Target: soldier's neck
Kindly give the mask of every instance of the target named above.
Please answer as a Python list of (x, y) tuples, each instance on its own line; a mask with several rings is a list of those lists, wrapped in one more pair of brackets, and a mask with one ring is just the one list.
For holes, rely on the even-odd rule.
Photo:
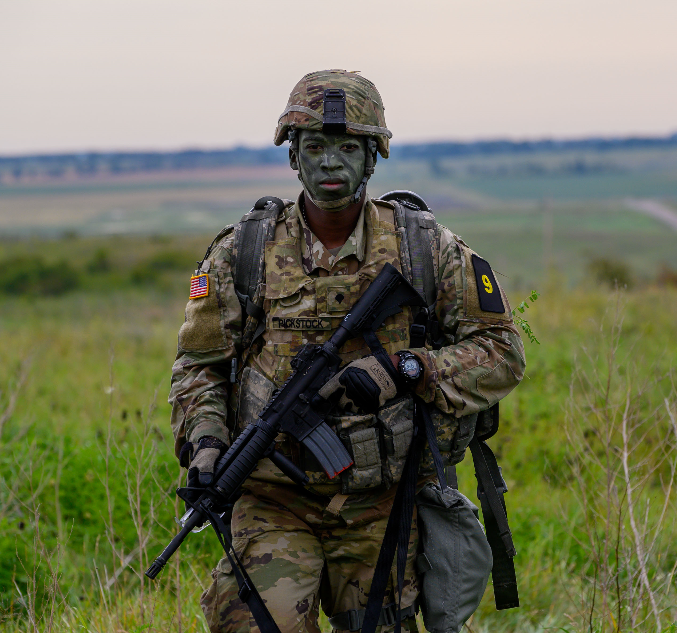
[(304, 194), (305, 219), (310, 229), (326, 248), (331, 249), (342, 247), (355, 228), (364, 202), (365, 192), (358, 202), (352, 203), (340, 211), (324, 210), (319, 208)]

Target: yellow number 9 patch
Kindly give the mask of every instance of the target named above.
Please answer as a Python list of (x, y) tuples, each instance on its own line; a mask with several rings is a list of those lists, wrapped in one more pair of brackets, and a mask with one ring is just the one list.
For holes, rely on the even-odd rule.
[(502, 300), (500, 288), (493, 273), (487, 261), (472, 253), (471, 260), (476, 283), (477, 293), (481, 310), (485, 312), (490, 312), (498, 314), (505, 314), (505, 308)]
[(482, 275), (482, 281), (484, 285), (486, 292), (490, 294), (493, 292), (493, 286), (490, 280), (487, 275)]

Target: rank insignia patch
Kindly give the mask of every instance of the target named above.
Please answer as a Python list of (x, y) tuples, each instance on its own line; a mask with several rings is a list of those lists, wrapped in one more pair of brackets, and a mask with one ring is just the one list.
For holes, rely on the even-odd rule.
[(472, 262), (475, 274), (480, 307), (483, 311), (503, 314), (505, 310), (501, 296), (500, 289), (496, 281), (492, 270), (487, 261), (472, 253)]
[(190, 293), (189, 299), (194, 299), (208, 296), (209, 292), (209, 280), (207, 274), (201, 274), (196, 276), (191, 276)]

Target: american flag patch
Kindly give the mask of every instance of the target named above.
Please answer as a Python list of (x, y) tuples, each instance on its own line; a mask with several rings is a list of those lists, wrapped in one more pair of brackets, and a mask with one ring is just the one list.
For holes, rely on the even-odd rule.
[(208, 274), (201, 274), (196, 276), (191, 276), (190, 293), (189, 299), (194, 299), (202, 297), (208, 296), (209, 292)]

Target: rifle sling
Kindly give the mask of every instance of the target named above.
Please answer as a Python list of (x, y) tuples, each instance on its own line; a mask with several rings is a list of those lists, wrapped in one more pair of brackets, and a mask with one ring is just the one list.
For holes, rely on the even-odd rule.
[(209, 519), (219, 541), (227, 556), (239, 587), (238, 595), (242, 601), (246, 603), (262, 633), (281, 633), (279, 628), (267, 608), (254, 584), (245, 569), (236, 553), (228, 536), (229, 531), (218, 514), (208, 512)]
[[(370, 588), (362, 626), (362, 633), (374, 633), (382, 615), (383, 601), (395, 554), (397, 548), (397, 581), (398, 599), (397, 606), (401, 607), (402, 590), (404, 579), (404, 573), (412, 522), (422, 436), (416, 432), (416, 426), (412, 442), (396, 492)], [(402, 608), (396, 608), (395, 633), (401, 633)]]

